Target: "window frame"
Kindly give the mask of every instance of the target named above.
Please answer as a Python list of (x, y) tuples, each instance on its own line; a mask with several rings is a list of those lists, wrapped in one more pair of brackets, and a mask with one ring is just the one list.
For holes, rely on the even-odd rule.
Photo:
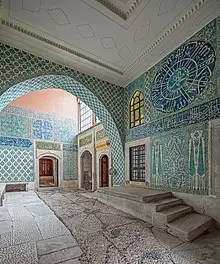
[(82, 132), (88, 129), (93, 126), (94, 126), (94, 115), (92, 111), (85, 103), (81, 102), (79, 104), (79, 131)]
[(138, 145), (129, 147), (129, 163), (130, 167), (129, 176), (129, 180), (133, 182), (145, 182), (146, 180), (146, 148), (145, 144), (140, 144), (142, 145)]
[[(130, 100), (129, 109), (129, 128), (133, 128), (144, 124), (144, 104), (145, 106), (144, 99), (144, 94), (140, 90), (136, 90), (133, 94)], [(143, 113), (143, 118), (142, 115), (142, 111)]]

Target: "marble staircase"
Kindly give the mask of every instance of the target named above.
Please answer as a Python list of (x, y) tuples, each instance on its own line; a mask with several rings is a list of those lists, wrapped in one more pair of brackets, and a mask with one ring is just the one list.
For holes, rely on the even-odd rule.
[(185, 241), (191, 241), (202, 234), (213, 226), (213, 222), (212, 218), (195, 212), (191, 206), (184, 204), (183, 200), (177, 198), (170, 192), (152, 190), (148, 190), (142, 187), (124, 186), (117, 186), (119, 187), (105, 188), (101, 188), (91, 195), (100, 201), (113, 206), (123, 211), (143, 220), (151, 223), (152, 225), (164, 230), (173, 235), (176, 236)]
[(211, 217), (199, 214), (195, 212), (191, 206), (185, 205), (181, 199), (176, 198), (171, 194), (169, 198), (163, 199), (159, 198), (150, 203), (155, 209), (152, 213), (152, 221), (153, 225), (164, 230), (173, 235), (176, 236), (185, 241), (191, 241), (196, 238), (202, 234), (207, 230), (212, 227), (213, 222)]

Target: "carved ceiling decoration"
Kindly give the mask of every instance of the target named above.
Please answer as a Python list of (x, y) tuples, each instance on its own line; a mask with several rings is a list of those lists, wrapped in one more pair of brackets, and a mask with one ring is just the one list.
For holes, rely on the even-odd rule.
[(53, 61), (122, 86), (126, 85), (155, 64), (219, 14), (220, 8), (220, 0), (99, 0), (67, 0), (63, 1), (55, 0), (5, 0), (2, 7), (0, 29), (1, 41)]

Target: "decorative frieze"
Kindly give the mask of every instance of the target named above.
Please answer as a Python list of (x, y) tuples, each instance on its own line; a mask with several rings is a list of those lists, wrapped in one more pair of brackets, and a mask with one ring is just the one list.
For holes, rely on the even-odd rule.
[(36, 147), (37, 149), (50, 150), (60, 151), (61, 149), (61, 147), (59, 143), (51, 142), (37, 141), (36, 143)]
[(16, 147), (29, 148), (32, 144), (32, 142), (28, 139), (16, 138), (4, 137), (0, 137), (0, 145), (3, 146)]
[(81, 147), (89, 144), (92, 143), (92, 134), (89, 135), (79, 140), (79, 147)]
[(96, 141), (103, 139), (107, 137), (107, 134), (105, 129), (102, 129), (96, 132)]
[(220, 97), (209, 102), (187, 110), (159, 120), (128, 130), (127, 131), (126, 140), (129, 141), (136, 139), (144, 138), (162, 133), (171, 129), (184, 127), (184, 126), (209, 120), (214, 119), (220, 117)]
[(104, 140), (106, 141), (103, 141), (99, 143), (95, 144), (95, 148), (97, 149), (98, 148), (107, 147), (111, 144), (110, 143), (108, 140)]

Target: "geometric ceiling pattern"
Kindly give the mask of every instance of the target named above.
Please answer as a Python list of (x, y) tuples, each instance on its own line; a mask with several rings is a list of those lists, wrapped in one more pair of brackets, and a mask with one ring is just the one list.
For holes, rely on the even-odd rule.
[(5, 0), (3, 6), (1, 30), (3, 42), (25, 50), (29, 52), (54, 61), (71, 68), (76, 68), (84, 72), (119, 85), (124, 86), (144, 72), (195, 32), (219, 14), (220, 6), (220, 1), (216, 0), (143, 0), (79, 0), (69, 1), (47, 0)]

